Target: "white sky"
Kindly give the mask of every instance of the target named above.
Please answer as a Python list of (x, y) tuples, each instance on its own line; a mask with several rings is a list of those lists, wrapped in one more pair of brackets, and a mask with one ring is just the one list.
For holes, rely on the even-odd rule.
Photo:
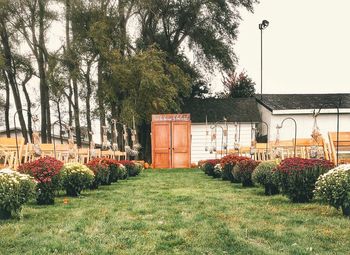
[[(260, 31), (257, 26), (264, 18), (271, 23), (263, 32), (263, 69), (263, 93), (331, 93), (350, 92), (350, 0), (336, 0), (332, 1), (322, 0), (261, 0), (261, 4), (256, 5), (254, 14), (242, 10), (242, 21), (240, 26), (238, 39), (235, 47), (235, 51), (239, 59), (238, 71), (244, 69), (256, 84), (256, 91), (260, 94)], [(217, 77), (213, 82), (217, 90), (220, 88), (221, 78)]]

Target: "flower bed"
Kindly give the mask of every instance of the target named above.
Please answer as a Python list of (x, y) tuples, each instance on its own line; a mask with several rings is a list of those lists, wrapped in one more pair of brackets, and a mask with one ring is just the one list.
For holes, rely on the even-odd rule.
[(265, 190), (265, 195), (274, 195), (279, 193), (278, 182), (278, 176), (276, 172), (274, 171), (278, 165), (275, 161), (264, 161), (266, 162), (261, 162), (255, 169), (252, 174), (252, 178), (253, 182), (261, 185), (264, 186)]
[(36, 183), (33, 177), (13, 171), (9, 169), (5, 169), (0, 171), (0, 219), (7, 219), (13, 217), (19, 217), (22, 209), (22, 205), (27, 202), (30, 198), (35, 196), (35, 191)]
[(94, 174), (92, 170), (91, 170), (86, 166), (82, 164), (78, 163), (65, 163), (60, 173), (61, 178), (63, 187), (64, 187), (68, 196), (79, 196), (82, 190), (87, 188), (91, 185), (94, 180)]
[(341, 165), (320, 176), (316, 183), (315, 192), (315, 196), (322, 201), (338, 209), (341, 208), (344, 215), (350, 216), (350, 164), (345, 165)]
[(278, 175), (279, 183), (281, 187), (282, 193), (288, 197), (292, 202), (306, 202), (310, 201), (313, 197), (313, 191), (318, 177), (334, 167), (334, 164), (327, 160), (315, 159), (291, 158), (287, 158), (281, 162), (281, 163), (276, 169)]
[(239, 161), (236, 163), (232, 171), (232, 173), (233, 177), (241, 182), (243, 187), (255, 186), (254, 185), (252, 179), (252, 174), (254, 170), (258, 165), (259, 164), (257, 161), (250, 159), (247, 158)]
[(234, 154), (230, 154), (222, 158), (221, 161), (220, 161), (223, 168), (222, 175), (222, 179), (224, 180), (228, 180), (232, 182), (241, 182), (233, 177), (233, 169), (238, 162), (242, 160), (246, 160), (250, 158), (238, 156)]
[(44, 157), (37, 160), (20, 165), (18, 169), (20, 173), (28, 174), (33, 177), (34, 177), (37, 182), (37, 204), (53, 204), (54, 202), (55, 191), (59, 190), (60, 186), (59, 173), (63, 165), (62, 162), (51, 157)]

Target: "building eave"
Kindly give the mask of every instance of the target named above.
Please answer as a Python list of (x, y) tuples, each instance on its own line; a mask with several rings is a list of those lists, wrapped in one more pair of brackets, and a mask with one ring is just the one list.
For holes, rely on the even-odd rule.
[[(308, 114), (306, 115), (313, 114), (315, 110), (315, 109), (289, 109), (287, 110), (272, 110), (272, 115), (303, 115)], [(337, 109), (322, 109), (320, 112), (320, 114), (337, 114)], [(350, 109), (339, 109), (339, 113), (341, 114), (345, 114), (350, 113)], [(318, 113), (318, 109), (316, 109), (316, 113), (317, 111)]]

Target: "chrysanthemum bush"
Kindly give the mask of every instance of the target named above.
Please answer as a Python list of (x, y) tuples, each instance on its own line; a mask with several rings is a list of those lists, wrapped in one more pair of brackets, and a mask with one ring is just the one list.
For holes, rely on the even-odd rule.
[(238, 162), (242, 160), (246, 160), (250, 158), (239, 156), (234, 154), (230, 154), (222, 158), (220, 161), (221, 164), (223, 169), (222, 174), (222, 179), (224, 180), (228, 180), (232, 182), (240, 182), (240, 180), (235, 179), (233, 175), (233, 169)]
[(255, 168), (258, 166), (259, 162), (256, 161), (251, 159), (243, 159), (245, 160), (241, 160), (236, 163), (232, 171), (233, 177), (238, 180), (242, 183), (242, 186), (247, 187), (252, 186), (254, 185), (252, 179), (252, 174)]
[(218, 164), (220, 163), (220, 159), (211, 159), (213, 160), (208, 160), (204, 161), (201, 165), (201, 169), (205, 172), (204, 173), (210, 176), (214, 176), (214, 167)]
[(20, 165), (18, 169), (20, 173), (28, 174), (33, 177), (34, 177), (37, 182), (37, 204), (53, 204), (54, 200), (55, 192), (60, 189), (60, 185), (59, 174), (61, 169), (64, 163), (51, 157), (45, 157), (37, 160)]
[(261, 162), (255, 169), (252, 174), (252, 178), (253, 182), (261, 185), (264, 186), (265, 190), (265, 195), (272, 195), (277, 194), (279, 193), (278, 182), (278, 176), (276, 172), (274, 170), (277, 168), (278, 164), (274, 161), (264, 161), (266, 162)]
[(127, 160), (121, 160), (123, 161), (119, 161), (119, 163), (126, 167), (127, 172), (129, 177), (133, 177), (139, 175), (142, 170), (143, 170), (143, 166), (141, 164), (137, 163)]
[(66, 191), (67, 195), (70, 196), (79, 196), (82, 190), (87, 188), (91, 185), (94, 180), (94, 174), (92, 170), (91, 170), (86, 166), (82, 164), (78, 163), (66, 163), (61, 170), (60, 174), (62, 185)]
[(287, 158), (281, 162), (281, 163), (276, 169), (282, 193), (288, 197), (292, 202), (309, 202), (313, 197), (313, 191), (315, 188), (315, 184), (319, 176), (325, 173), (334, 167), (334, 164), (330, 161), (318, 159), (289, 158)]
[(344, 215), (350, 216), (350, 163), (345, 165), (341, 165), (320, 176), (316, 182), (315, 193), (316, 198), (320, 199), (321, 201), (326, 203), (338, 209), (341, 208)]
[(95, 176), (93, 181), (90, 186), (91, 189), (97, 189), (99, 185), (103, 185), (110, 184), (110, 178), (111, 177), (109, 166), (104, 158), (95, 158), (85, 165), (89, 168), (89, 169), (93, 171), (94, 175)]
[(9, 169), (5, 169), (0, 171), (0, 218), (5, 219), (12, 217), (10, 216), (18, 217), (20, 216), (22, 205), (27, 202), (30, 198), (35, 196), (35, 192), (36, 182), (33, 177), (13, 171)]
[(222, 177), (223, 169), (220, 163), (218, 164), (217, 164), (214, 166), (213, 175), (214, 178), (220, 178)]

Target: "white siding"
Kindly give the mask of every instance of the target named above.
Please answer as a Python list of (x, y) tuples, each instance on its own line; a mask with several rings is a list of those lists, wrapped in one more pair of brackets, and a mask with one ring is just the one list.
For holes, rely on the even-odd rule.
[[(311, 138), (311, 134), (313, 129), (314, 123), (314, 119), (312, 114), (298, 114), (280, 115), (274, 114), (259, 104), (259, 110), (261, 114), (262, 120), (268, 123), (270, 131), (269, 141), (275, 141), (277, 132), (276, 126), (281, 124), (282, 120), (286, 118), (291, 117), (295, 119), (297, 124), (297, 138)], [(336, 132), (337, 128), (337, 114), (322, 114), (322, 112), (317, 118), (317, 123), (324, 138), (328, 142), (328, 132)], [(294, 122), (291, 120), (286, 120), (283, 125), (283, 127), (280, 131), (280, 140), (290, 140), (294, 138)], [(344, 131), (349, 132), (350, 130), (350, 114), (340, 114), (340, 121), (339, 130), (340, 132)]]
[[(205, 146), (211, 147), (211, 130), (208, 123), (208, 128), (209, 134), (206, 139), (206, 127), (205, 123), (196, 124), (192, 123), (191, 128), (191, 162), (196, 163), (201, 160), (220, 158), (221, 156), (220, 154), (212, 153), (211, 155), (209, 151), (205, 151)], [(240, 123), (240, 146), (250, 146), (251, 140), (251, 123)], [(234, 149), (234, 143), (235, 127), (233, 123), (228, 123), (228, 149)], [(217, 150), (221, 150), (222, 132), (221, 128), (217, 127), (216, 130), (217, 137), (216, 142), (217, 140), (216, 146)], [(224, 126), (224, 124), (221, 125)]]

